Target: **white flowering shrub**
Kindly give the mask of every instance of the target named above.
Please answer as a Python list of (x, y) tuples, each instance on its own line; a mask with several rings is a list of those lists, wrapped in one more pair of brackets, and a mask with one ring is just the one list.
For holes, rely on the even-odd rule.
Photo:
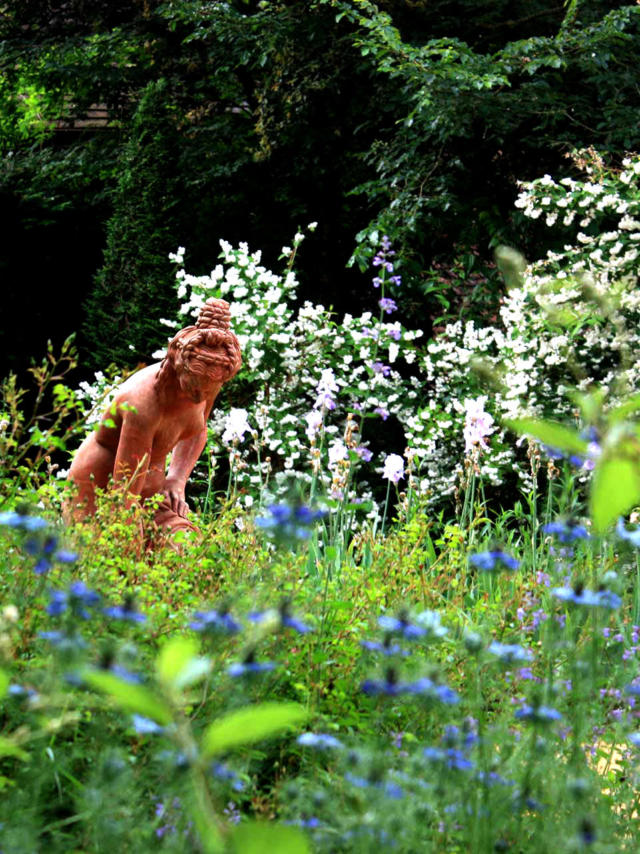
[[(436, 496), (453, 492), (459, 475), (470, 403), (487, 390), (471, 367), (477, 361), (503, 379), (502, 390), (484, 397), (484, 405), (495, 422), (529, 413), (561, 420), (576, 413), (567, 393), (572, 387), (584, 390), (597, 383), (614, 403), (617, 396), (640, 388), (640, 291), (637, 286), (640, 242), (640, 156), (626, 158), (621, 171), (609, 170), (593, 151), (578, 156), (589, 177), (583, 181), (566, 178), (556, 182), (549, 176), (522, 185), (516, 204), (531, 219), (543, 218), (548, 228), (564, 228), (565, 247), (528, 266), (516, 287), (511, 287), (500, 309), (500, 326), (479, 327), (471, 321), (451, 323), (429, 344), (419, 363), (425, 382), (427, 403), (408, 424), (407, 438), (422, 459), (422, 475)], [(529, 466), (513, 443), (513, 436), (497, 428), (489, 438), (490, 451), (477, 439), (475, 458), (476, 469), (488, 483), (499, 484), (513, 471), (526, 480)]]
[(207, 276), (192, 276), (184, 270), (184, 249), (175, 254), (178, 296), (182, 300), (179, 319), (165, 322), (173, 331), (189, 323), (209, 297), (223, 297), (230, 303), (233, 330), (239, 339), (243, 355), (243, 370), (219, 398), (211, 418), (209, 452), (215, 460), (228, 452), (235, 488), (249, 504), (258, 494), (261, 498), (281, 496), (295, 478), (308, 494), (346, 501), (369, 496), (376, 481), (380, 486), (385, 454), (373, 455), (368, 445), (373, 434), (387, 419), (395, 416), (403, 425), (411, 419), (417, 406), (420, 384), (406, 369), (416, 360), (415, 340), (423, 334), (418, 330), (408, 330), (391, 317), (397, 306), (388, 292), (398, 287), (400, 278), (394, 275), (391, 247), (385, 242), (375, 261), (371, 312), (338, 318), (323, 306), (309, 302), (297, 306), (297, 280), (292, 268), (294, 256), (305, 235), (297, 233), (292, 248), (282, 250), (288, 265), (282, 275), (267, 270), (261, 263), (261, 252), (251, 252), (245, 243), (236, 248), (221, 240), (221, 263)]

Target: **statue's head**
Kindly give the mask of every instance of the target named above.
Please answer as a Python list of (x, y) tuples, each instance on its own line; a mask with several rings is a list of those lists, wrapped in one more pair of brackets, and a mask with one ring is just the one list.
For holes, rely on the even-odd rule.
[(238, 373), (242, 363), (239, 343), (237, 338), (230, 328), (229, 304), (225, 300), (211, 298), (207, 300), (199, 315), (196, 325), (180, 330), (169, 343), (167, 354), (157, 379), (161, 380), (167, 366), (171, 365), (175, 371), (181, 387), (194, 399), (202, 399), (202, 395), (198, 394), (198, 390), (205, 390), (209, 386), (225, 383)]

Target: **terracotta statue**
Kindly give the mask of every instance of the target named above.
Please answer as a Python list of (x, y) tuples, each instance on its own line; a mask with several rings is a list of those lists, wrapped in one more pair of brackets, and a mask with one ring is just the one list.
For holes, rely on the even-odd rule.
[[(88, 436), (76, 453), (68, 477), (77, 487), (77, 498), (65, 512), (76, 519), (95, 513), (95, 487), (106, 488), (111, 480), (125, 487), (127, 506), (155, 495), (164, 496), (155, 516), (156, 523), (172, 533), (178, 530), (195, 530), (188, 518), (189, 509), (185, 499), (186, 483), (205, 445), (207, 436), (207, 419), (222, 385), (236, 375), (242, 365), (238, 340), (230, 329), (229, 304), (223, 300), (210, 298), (201, 310), (197, 323), (178, 332), (169, 344), (167, 354), (163, 361), (144, 368), (130, 377), (118, 388), (113, 403), (105, 413), (99, 428)], [(171, 452), (171, 460), (167, 471), (165, 462)]]

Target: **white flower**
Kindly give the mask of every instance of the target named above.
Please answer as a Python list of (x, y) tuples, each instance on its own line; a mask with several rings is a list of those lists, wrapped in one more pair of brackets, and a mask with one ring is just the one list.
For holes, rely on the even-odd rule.
[(336, 405), (333, 397), (333, 393), (339, 390), (333, 370), (329, 368), (322, 370), (321, 377), (316, 387), (317, 397), (313, 408), (323, 408), (334, 410)]
[(382, 476), (396, 485), (400, 479), (404, 477), (404, 460), (399, 454), (388, 454), (385, 460)]
[(483, 409), (487, 397), (481, 396), (474, 400), (468, 399), (464, 400), (465, 420), (463, 434), (465, 441), (465, 452), (469, 453), (480, 447), (487, 449), (486, 437), (495, 431), (494, 418)]
[(244, 438), (245, 432), (253, 430), (247, 420), (248, 414), (245, 409), (234, 408), (228, 413), (225, 424), (225, 429), (221, 437), (223, 443), (228, 444), (234, 441), (241, 442)]
[(337, 463), (348, 459), (348, 449), (341, 439), (336, 439), (328, 449), (329, 463), (330, 467), (335, 467)]

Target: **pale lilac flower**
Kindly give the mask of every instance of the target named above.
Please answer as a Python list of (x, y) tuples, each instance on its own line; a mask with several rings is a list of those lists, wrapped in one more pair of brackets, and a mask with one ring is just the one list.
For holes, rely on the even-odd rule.
[(486, 441), (486, 437), (495, 431), (494, 420), (490, 414), (485, 411), (484, 406), (487, 397), (481, 396), (474, 400), (468, 399), (464, 400), (465, 421), (463, 433), (465, 441), (465, 452), (470, 453), (480, 447), (486, 450), (488, 449), (488, 445)]
[(393, 299), (385, 297), (379, 300), (379, 305), (383, 312), (387, 314), (390, 314), (397, 310), (397, 304)]
[(307, 424), (305, 432), (309, 440), (313, 441), (322, 427), (323, 419), (322, 413), (315, 409), (308, 413), (305, 417)]
[(397, 484), (400, 479), (404, 477), (404, 461), (402, 457), (396, 454), (391, 454), (386, 457), (384, 464), (384, 467), (382, 477)]
[(374, 409), (374, 413), (378, 414), (383, 420), (387, 419), (389, 415), (389, 411), (384, 408), (384, 407), (379, 406)]
[(342, 440), (336, 439), (328, 449), (329, 463), (330, 467), (334, 467), (338, 463), (348, 459), (348, 449)]
[(322, 370), (321, 377), (316, 387), (317, 397), (313, 408), (319, 409), (323, 408), (331, 410), (335, 409), (336, 404), (334, 399), (333, 394), (339, 390), (333, 370), (329, 368)]
[(374, 373), (379, 374), (386, 377), (390, 374), (390, 367), (379, 361), (375, 361), (371, 366)]
[(247, 419), (248, 414), (245, 409), (234, 408), (228, 413), (225, 424), (225, 429), (222, 435), (222, 442), (226, 444), (242, 441), (246, 432), (251, 432), (252, 429)]

